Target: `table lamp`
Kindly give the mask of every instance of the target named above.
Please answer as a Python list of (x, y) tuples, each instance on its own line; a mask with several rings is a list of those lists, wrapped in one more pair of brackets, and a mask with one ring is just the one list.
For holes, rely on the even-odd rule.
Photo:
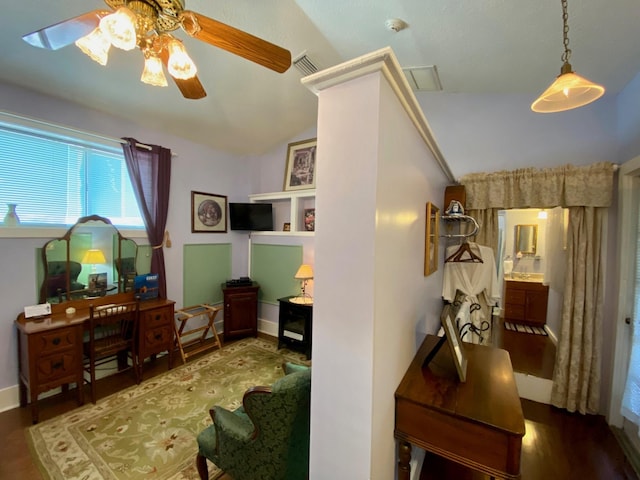
[(313, 279), (313, 270), (311, 265), (306, 264), (302, 264), (294, 276), (295, 279), (301, 280), (301, 296), (296, 297), (289, 300), (294, 303), (305, 304), (313, 304), (313, 298), (306, 293), (306, 287), (308, 280)]
[(81, 263), (86, 264), (91, 264), (91, 272), (94, 273), (96, 272), (96, 264), (103, 264), (107, 263), (104, 253), (99, 249), (88, 249), (84, 255)]

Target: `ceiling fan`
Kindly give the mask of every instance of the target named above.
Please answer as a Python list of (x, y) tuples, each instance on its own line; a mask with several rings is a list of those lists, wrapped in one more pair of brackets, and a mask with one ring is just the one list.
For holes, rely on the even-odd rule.
[(285, 72), (291, 66), (291, 55), (289, 51), (262, 39), (193, 11), (184, 10), (184, 0), (104, 0), (111, 10), (94, 10), (25, 35), (21, 37), (31, 45), (55, 51), (74, 42), (85, 53), (102, 65), (106, 64), (110, 45), (129, 51), (137, 46), (145, 57), (145, 67), (141, 78), (143, 82), (159, 86), (167, 86), (163, 71), (163, 64), (186, 99), (199, 99), (205, 97), (206, 93), (196, 74), (197, 69), (181, 42), (171, 32), (181, 28), (190, 36), (254, 62), (279, 73)]

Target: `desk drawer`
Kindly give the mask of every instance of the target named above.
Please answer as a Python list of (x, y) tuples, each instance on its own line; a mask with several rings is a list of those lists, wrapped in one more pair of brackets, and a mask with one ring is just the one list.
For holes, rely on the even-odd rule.
[(75, 377), (77, 377), (77, 372), (80, 367), (79, 363), (80, 361), (75, 349), (38, 359), (36, 363), (36, 381), (42, 392), (55, 387), (64, 382), (59, 381), (64, 378), (71, 378), (71, 381), (75, 381)]
[(170, 326), (166, 326), (142, 332), (142, 336), (141, 355), (146, 356), (163, 351), (167, 350), (171, 347), (173, 335), (172, 334), (173, 332)]
[(73, 349), (77, 341), (83, 341), (77, 338), (77, 333), (78, 329), (74, 327), (68, 327), (40, 333), (31, 336), (32, 347), (34, 347), (33, 353), (39, 357), (62, 351), (68, 349)]
[(140, 316), (143, 330), (150, 330), (164, 326), (170, 326), (173, 319), (173, 306), (169, 306), (146, 311), (142, 311)]

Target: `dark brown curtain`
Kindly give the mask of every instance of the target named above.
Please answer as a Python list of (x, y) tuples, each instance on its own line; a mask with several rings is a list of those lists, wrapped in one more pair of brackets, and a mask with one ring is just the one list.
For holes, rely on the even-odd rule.
[(142, 145), (136, 140), (132, 138), (123, 138), (127, 143), (123, 145), (123, 149), (129, 174), (141, 213), (143, 217), (149, 241), (152, 246), (151, 273), (159, 274), (159, 294), (160, 298), (166, 298), (166, 281), (163, 245), (168, 212), (171, 169), (171, 153), (170, 149), (155, 145)]

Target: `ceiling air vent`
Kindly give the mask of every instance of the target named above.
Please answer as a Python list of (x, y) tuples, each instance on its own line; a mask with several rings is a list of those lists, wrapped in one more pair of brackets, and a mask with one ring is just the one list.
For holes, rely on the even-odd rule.
[(314, 63), (307, 55), (306, 52), (304, 52), (295, 58), (294, 58), (292, 62), (295, 68), (296, 68), (305, 76), (310, 75), (319, 71), (318, 67)]
[(432, 65), (428, 66), (422, 66), (403, 68), (403, 71), (411, 87), (415, 91), (441, 91), (442, 87), (437, 70), (436, 65)]

